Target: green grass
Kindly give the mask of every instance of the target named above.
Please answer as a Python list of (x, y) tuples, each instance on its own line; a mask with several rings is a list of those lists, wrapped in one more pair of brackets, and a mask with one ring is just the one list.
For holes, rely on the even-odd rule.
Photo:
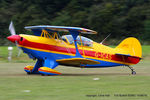
[(143, 56), (150, 56), (150, 46), (148, 45), (144, 45), (143, 47), (142, 45), (142, 50)]
[[(7, 60), (8, 52), (7, 47), (3, 46), (4, 47), (0, 47), (0, 100), (56, 100), (150, 100), (150, 69), (149, 65), (150, 65), (149, 59), (150, 51), (150, 46), (142, 46), (143, 52), (144, 60), (142, 61), (138, 64), (134, 66), (137, 73), (135, 76), (130, 74), (131, 73), (129, 69), (130, 68), (120, 66), (120, 67), (107, 68), (99, 69), (101, 68), (91, 69), (86, 69), (67, 67), (63, 66), (59, 66), (55, 69), (62, 73), (62, 75), (56, 76), (50, 76), (30, 75), (26, 75), (26, 74), (23, 70), (24, 67), (28, 65), (34, 65), (33, 61), (29, 59), (27, 55), (23, 53), (22, 53), (20, 57), (17, 58), (17, 48), (15, 47), (13, 51), (13, 58), (12, 62), (8, 62)], [(135, 95), (133, 96), (122, 96), (120, 97), (114, 96), (115, 94), (128, 95)], [(141, 94), (144, 95), (146, 94), (148, 96), (136, 96)], [(109, 95), (109, 97), (105, 96), (97, 96), (100, 95)], [(93, 80), (93, 78), (99, 78), (99, 80)], [(30, 92), (25, 92), (25, 90), (30, 90)]]
[[(23, 71), (23, 67), (27, 65), (33, 65), (33, 63), (0, 63), (0, 100), (149, 100), (150, 98), (150, 68), (149, 66), (150, 62), (146, 61), (142, 61), (142, 62), (135, 66), (134, 66), (137, 73), (137, 75), (132, 75), (130, 74), (130, 70), (126, 67), (119, 67), (98, 69), (85, 69), (60, 66), (59, 66), (55, 69), (63, 73), (61, 74), (63, 75), (55, 76), (48, 76), (32, 75), (28, 75)], [(115, 94), (129, 95), (137, 95), (132, 97), (128, 96), (116, 97)], [(106, 94), (110, 95), (109, 97), (97, 96), (100, 95), (108, 95)], [(136, 96), (141, 94), (144, 95), (146, 94), (148, 96)], [(99, 78), (99, 80), (93, 80), (93, 78)], [(30, 92), (25, 92), (25, 90), (30, 90)]]
[[(18, 49), (15, 45), (13, 48), (12, 55), (12, 62), (23, 62), (21, 63), (28, 62), (33, 62), (33, 60), (29, 59), (28, 55), (22, 52), (22, 49), (21, 51), (21, 55), (18, 57), (17, 58), (18, 53)], [(8, 53), (8, 46), (0, 46), (0, 62), (9, 62), (7, 61)]]

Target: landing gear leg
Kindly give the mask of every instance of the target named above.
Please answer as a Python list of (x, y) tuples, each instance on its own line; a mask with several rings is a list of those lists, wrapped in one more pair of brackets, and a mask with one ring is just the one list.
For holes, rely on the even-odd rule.
[(132, 75), (135, 75), (136, 73), (133, 68), (134, 67), (128, 66), (131, 70), (132, 71)]

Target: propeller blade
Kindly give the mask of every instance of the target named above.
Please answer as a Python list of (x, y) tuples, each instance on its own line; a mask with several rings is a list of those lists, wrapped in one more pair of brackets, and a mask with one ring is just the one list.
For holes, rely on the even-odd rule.
[(21, 50), (18, 45), (18, 43), (19, 42), (15, 41), (16, 47), (17, 45), (18, 53), (17, 57), (19, 57), (21, 54)]
[[(11, 21), (9, 26), (9, 30), (11, 34), (12, 35), (16, 35), (15, 29), (12, 21)], [(17, 45), (18, 53), (17, 57), (19, 57), (21, 53), (21, 49), (19, 48), (18, 43), (19, 42), (15, 41), (16, 47)]]
[(18, 47), (18, 43), (19, 42), (15, 41), (16, 46)]
[(11, 34), (12, 35), (16, 35), (15, 29), (12, 21), (11, 21), (9, 26), (9, 30)]
[(21, 51), (22, 51), (19, 47), (18, 52), (17, 58), (18, 57), (21, 55)]

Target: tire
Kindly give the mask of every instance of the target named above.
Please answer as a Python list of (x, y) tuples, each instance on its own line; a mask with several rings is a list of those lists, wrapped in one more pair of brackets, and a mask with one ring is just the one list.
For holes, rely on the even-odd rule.
[(133, 70), (132, 75), (135, 75), (137, 73), (134, 71)]
[(41, 76), (47, 76), (45, 74), (41, 74)]
[(30, 73), (32, 72), (27, 72), (28, 75), (32, 74)]

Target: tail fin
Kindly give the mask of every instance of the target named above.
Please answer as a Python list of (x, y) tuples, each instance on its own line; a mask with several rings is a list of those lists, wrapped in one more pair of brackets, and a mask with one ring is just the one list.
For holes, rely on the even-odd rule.
[(128, 55), (139, 57), (141, 58), (142, 56), (142, 50), (141, 45), (139, 41), (138, 39), (137, 41), (137, 39), (133, 37), (128, 37), (130, 38), (127, 38), (120, 43), (116, 48), (117, 49), (121, 49), (128, 52), (130, 54)]

